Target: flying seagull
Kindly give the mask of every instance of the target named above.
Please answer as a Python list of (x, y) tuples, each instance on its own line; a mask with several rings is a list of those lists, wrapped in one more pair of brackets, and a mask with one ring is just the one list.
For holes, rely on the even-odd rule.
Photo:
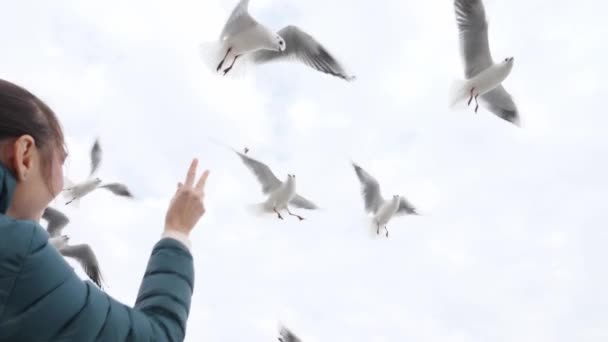
[(382, 196), (378, 181), (358, 165), (352, 162), (356, 174), (361, 184), (362, 193), (366, 212), (374, 214), (373, 222), (376, 224), (376, 233), (379, 234), (381, 225), (385, 229), (387, 239), (389, 233), (386, 225), (394, 215), (403, 215), (407, 214), (414, 215), (419, 215), (415, 207), (403, 197), (398, 195), (393, 195), (390, 200), (385, 200)]
[(282, 182), (278, 179), (267, 165), (244, 154), (233, 149), (234, 152), (240, 157), (243, 162), (253, 173), (261, 184), (263, 194), (268, 195), (268, 199), (259, 206), (265, 212), (272, 212), (276, 213), (279, 219), (283, 219), (280, 210), (285, 209), (289, 215), (297, 217), (300, 221), (304, 219), (302, 216), (294, 214), (290, 211), (288, 205), (304, 209), (314, 210), (319, 208), (314, 203), (296, 193), (296, 176), (292, 174), (288, 174), (286, 180)]
[(283, 342), (301, 342), (301, 339), (300, 339), (288, 329), (286, 327), (282, 326), (281, 326), (279, 331), (280, 337), (278, 337), (278, 341)]
[(119, 196), (133, 198), (133, 196), (125, 184), (117, 183), (107, 183), (102, 185), (102, 180), (98, 177), (93, 177), (99, 168), (102, 158), (102, 151), (100, 146), (99, 139), (96, 139), (91, 150), (91, 170), (88, 179), (78, 184), (74, 184), (67, 179), (66, 180), (68, 185), (65, 190), (65, 196), (70, 200), (65, 204), (68, 205), (73, 202), (77, 203), (80, 199), (98, 188), (104, 188)]
[(48, 222), (47, 231), (50, 236), (49, 241), (63, 256), (72, 258), (79, 262), (85, 272), (93, 282), (102, 289), (102, 278), (98, 262), (92, 248), (87, 244), (69, 245), (69, 237), (66, 235), (61, 235), (62, 229), (70, 222), (65, 214), (51, 207), (47, 207), (43, 213), (42, 218)]
[(259, 23), (249, 14), (248, 9), (249, 0), (241, 0), (233, 10), (222, 31), (218, 41), (201, 44), (201, 56), (208, 66), (219, 72), (222, 68), (224, 76), (232, 69), (237, 59), (243, 56), (247, 61), (251, 61), (256, 64), (294, 59), (307, 65), (321, 72), (341, 78), (347, 81), (353, 81), (355, 77), (347, 73), (344, 68), (329, 51), (313, 37), (296, 26), (290, 25), (285, 27), (276, 33)]
[(480, 97), (481, 103), (491, 112), (503, 119), (519, 126), (519, 115), (518, 110), (511, 96), (501, 84), (507, 78), (511, 71), (514, 63), (514, 57), (508, 57), (498, 63), (494, 63), (490, 51), (488, 37), (488, 26), (482, 0), (454, 0), (456, 20), (459, 32), (460, 50), (463, 59), (465, 71), (464, 73), (466, 80), (457, 80), (452, 86), (450, 107), (454, 108), (459, 103), (468, 99), (467, 105), (470, 105), (474, 98), (476, 103), (475, 112), (479, 109), (478, 97)]

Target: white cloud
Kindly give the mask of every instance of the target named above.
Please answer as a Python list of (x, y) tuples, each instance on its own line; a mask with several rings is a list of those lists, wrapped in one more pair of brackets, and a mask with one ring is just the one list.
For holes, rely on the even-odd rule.
[[(284, 64), (262, 66), (243, 79), (231, 80), (211, 75), (198, 58), (198, 43), (216, 38), (236, 1), (64, 1), (48, 3), (32, 1), (14, 2), (0, 16), (1, 37), (3, 77), (28, 87), (55, 108), (67, 132), (70, 152), (69, 175), (79, 179), (88, 175), (88, 149), (97, 135), (101, 138), (105, 158), (99, 174), (105, 179), (127, 182), (139, 199), (131, 202), (99, 190), (83, 200), (78, 208), (66, 208), (72, 222), (67, 231), (75, 242), (89, 242), (95, 247), (112, 296), (132, 304), (152, 246), (161, 233), (166, 205), (193, 156), (212, 170), (207, 189), (208, 212), (193, 234), (197, 276), (187, 341), (270, 341), (275, 338), (277, 321), (282, 321), (307, 341), (602, 341), (608, 334), (605, 328), (608, 278), (604, 271), (607, 217), (605, 206), (608, 143), (603, 101), (607, 94), (600, 80), (608, 52), (600, 42), (608, 31), (602, 6), (593, 1), (485, 1), (490, 24), (491, 47), (495, 57), (515, 56), (515, 68), (505, 84), (519, 105), (525, 128), (519, 130), (486, 112), (449, 112), (446, 92), (452, 80), (462, 75), (453, 10), (449, 2), (358, 1), (304, 2), (252, 1), (251, 12), (274, 29), (293, 23), (308, 31), (339, 57), (358, 79), (350, 84), (300, 65)], [(298, 210), (307, 220), (252, 217), (244, 207), (263, 200), (258, 183), (232, 152), (207, 140), (212, 136), (269, 163), (280, 179), (289, 171), (298, 174), (298, 191), (325, 208), (317, 213)], [(357, 180), (349, 163), (352, 158), (377, 177), (386, 196), (396, 192), (409, 198), (425, 214), (420, 217), (400, 217), (389, 223), (390, 239), (370, 239)]]

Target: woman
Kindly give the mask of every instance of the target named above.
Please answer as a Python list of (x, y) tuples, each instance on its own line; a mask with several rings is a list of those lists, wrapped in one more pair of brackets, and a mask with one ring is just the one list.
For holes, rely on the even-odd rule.
[(89, 282), (83, 282), (48, 241), (48, 234), (38, 223), (44, 209), (63, 187), (62, 164), (66, 157), (63, 134), (59, 122), (49, 107), (25, 89), (6, 81), (0, 80), (0, 341), (183, 341), (193, 292), (194, 272), (189, 239), (190, 232), (204, 213), (203, 193), (208, 171), (195, 183), (197, 160), (193, 160), (184, 183), (180, 183), (167, 211), (164, 231), (161, 239), (154, 247), (134, 307), (130, 308), (120, 303)]

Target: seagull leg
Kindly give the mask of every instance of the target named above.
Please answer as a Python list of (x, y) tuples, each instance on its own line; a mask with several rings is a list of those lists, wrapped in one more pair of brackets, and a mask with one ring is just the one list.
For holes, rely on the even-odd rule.
[(233, 60), (232, 64), (226, 69), (224, 71), (224, 76), (232, 69), (236, 61), (240, 56), (241, 55), (236, 55), (234, 59)]
[(386, 231), (386, 237), (388, 238), (389, 233), (386, 224), (384, 227)]
[(276, 213), (279, 219), (283, 220), (283, 218), (281, 214), (277, 211), (276, 207), (273, 207), (274, 212)]
[(216, 69), (216, 73), (217, 71), (218, 73), (221, 68), (232, 48), (230, 46), (227, 51), (225, 56), (224, 57), (220, 62)]
[(475, 113), (477, 113), (479, 106), (477, 99), (479, 95), (478, 93), (475, 97), (476, 106), (475, 111)]
[(475, 89), (474, 86), (472, 89), (471, 87), (470, 94), (470, 99), (468, 101), (467, 106), (471, 106), (470, 105), (472, 101), (474, 96), (473, 93)]
[(380, 225), (378, 221), (377, 224), (377, 235), (379, 235)]
[(288, 213), (288, 214), (292, 216), (296, 216), (300, 221), (305, 219), (303, 217), (296, 214), (294, 214), (290, 211), (288, 207), (286, 208)]

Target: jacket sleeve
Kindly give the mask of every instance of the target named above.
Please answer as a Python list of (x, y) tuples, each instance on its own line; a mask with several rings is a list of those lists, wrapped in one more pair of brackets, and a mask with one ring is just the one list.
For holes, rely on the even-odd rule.
[(48, 234), (36, 223), (29, 221), (8, 221), (0, 217), (0, 341), (184, 341), (193, 288), (194, 274), (192, 255), (184, 245), (171, 238), (161, 239), (154, 247), (134, 307), (129, 307), (120, 303), (88, 281), (82, 281), (53, 246), (48, 243)]

